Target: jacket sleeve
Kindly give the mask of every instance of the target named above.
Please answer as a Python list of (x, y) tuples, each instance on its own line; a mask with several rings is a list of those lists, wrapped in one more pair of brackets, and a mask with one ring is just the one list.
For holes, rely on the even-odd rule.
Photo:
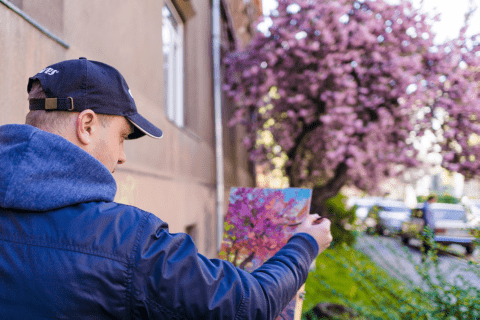
[(313, 237), (307, 234), (297, 234), (273, 257), (252, 273), (248, 273), (235, 267), (229, 262), (217, 259), (209, 259), (198, 253), (192, 240), (187, 234), (170, 234), (165, 223), (151, 214), (144, 227), (143, 233), (134, 249), (134, 257), (131, 268), (131, 299), (132, 313), (135, 318), (164, 319), (274, 319), (295, 295), (302, 284), (306, 281), (310, 264), (318, 253), (318, 247)]

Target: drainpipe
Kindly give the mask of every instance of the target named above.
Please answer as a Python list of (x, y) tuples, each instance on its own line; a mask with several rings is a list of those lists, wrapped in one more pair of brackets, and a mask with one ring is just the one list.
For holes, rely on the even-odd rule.
[(217, 247), (217, 253), (219, 252), (223, 237), (224, 223), (223, 217), (224, 201), (224, 172), (223, 143), (222, 112), (221, 75), (221, 64), (220, 60), (221, 40), (221, 23), (220, 0), (212, 0), (212, 40), (213, 62), (213, 72), (214, 102), (215, 124), (216, 170), (216, 206), (217, 228), (217, 239), (216, 243)]

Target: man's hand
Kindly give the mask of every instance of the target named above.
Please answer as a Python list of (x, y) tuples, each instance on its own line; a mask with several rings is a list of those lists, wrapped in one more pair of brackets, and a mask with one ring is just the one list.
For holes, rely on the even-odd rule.
[(329, 247), (333, 239), (330, 230), (331, 221), (323, 217), (319, 222), (314, 223), (314, 221), (321, 217), (317, 214), (309, 214), (306, 218), (298, 227), (294, 233), (305, 233), (309, 234), (316, 240), (319, 247), (319, 254)]

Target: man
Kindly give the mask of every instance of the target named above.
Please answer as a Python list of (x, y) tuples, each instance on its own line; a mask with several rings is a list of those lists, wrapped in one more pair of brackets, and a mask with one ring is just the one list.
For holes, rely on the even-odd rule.
[(54, 64), (29, 79), (28, 87), (30, 110), (25, 125), (6, 125), (0, 127), (0, 260), (0, 308), (3, 319), (73, 318), (82, 319), (272, 319), (286, 306), (306, 279), (309, 267), (316, 255), (328, 247), (332, 240), (329, 221), (324, 219), (318, 224), (313, 224), (318, 215), (311, 215), (298, 227), (297, 232), (276, 255), (251, 274), (236, 268), (231, 263), (199, 255), (189, 235), (169, 233), (167, 224), (152, 214), (131, 206), (114, 203), (116, 185), (111, 172), (126, 160), (123, 148), (123, 141), (147, 135), (156, 138), (162, 137), (162, 131), (140, 116), (125, 81), (118, 71), (105, 64), (81, 58)]
[(433, 213), (431, 209), (431, 204), (436, 203), (438, 198), (434, 195), (430, 195), (425, 202), (423, 207), (422, 209), (424, 222), (425, 222), (424, 226), (430, 228), (432, 231), (434, 228), (434, 220)]
[(424, 224), (424, 228), (422, 238), (423, 238), (422, 243), (423, 250), (424, 256), (423, 254), (422, 260), (424, 263), (425, 256), (431, 248), (433, 243), (432, 244), (433, 239), (431, 239), (432, 233), (434, 230), (434, 218), (433, 213), (431, 209), (431, 204), (437, 202), (437, 197), (434, 195), (430, 195), (425, 202), (423, 208), (422, 208)]

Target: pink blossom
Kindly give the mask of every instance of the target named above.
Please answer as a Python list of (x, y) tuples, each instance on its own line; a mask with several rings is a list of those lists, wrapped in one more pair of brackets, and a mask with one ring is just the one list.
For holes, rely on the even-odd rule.
[[(463, 173), (467, 178), (480, 174), (480, 162), (461, 160), (471, 158), (480, 159), (480, 147), (471, 144), (470, 136), (480, 133), (480, 74), (477, 70), (480, 65), (480, 57), (474, 54), (480, 47), (476, 41), (468, 41), (465, 29), (459, 37), (432, 50), (434, 34), (423, 13), (418, 22), (413, 18), (419, 14), (408, 1), (401, 1), (397, 6), (384, 0), (358, 2), (347, 0), (325, 1), (307, 1), (279, 0), (278, 15), (272, 17), (273, 25), (268, 36), (259, 33), (243, 51), (227, 55), (225, 62), (225, 84), (222, 88), (235, 99), (237, 109), (245, 112), (236, 114), (232, 122), (245, 124), (251, 141), (269, 118), (273, 118), (278, 127), (271, 131), (275, 141), (290, 158), (284, 169), (293, 186), (313, 185), (320, 187), (336, 179), (373, 193), (384, 177), (418, 164), (416, 157), (418, 152), (408, 138), (413, 130), (418, 138), (427, 130), (444, 137), (440, 142), (443, 167)], [(255, 149), (255, 144), (249, 143), (254, 161), (269, 163), (267, 148)], [(436, 112), (426, 112), (421, 120), (417, 115), (425, 105), (432, 110), (442, 110), (447, 116), (439, 127), (433, 125), (436, 120)], [(297, 1), (303, 9), (295, 14), (296, 25), (290, 25), (292, 17), (285, 9)], [(267, 102), (273, 106), (266, 117), (252, 117), (250, 111), (256, 112)], [(308, 34), (302, 41), (293, 40), (300, 27)], [(261, 97), (267, 97), (272, 87), (276, 88), (278, 96), (265, 102)], [(267, 67), (255, 74), (255, 68), (263, 61), (267, 61)], [(405, 31), (412, 26), (418, 35), (412, 38)], [(338, 17), (348, 14), (348, 23), (342, 23)], [(391, 22), (391, 34), (385, 31), (387, 19)], [(348, 169), (338, 171), (345, 163)], [(464, 61), (467, 67), (462, 67), (459, 61)], [(288, 43), (289, 49), (284, 48), (283, 43)], [(249, 77), (241, 77), (246, 71)]]

